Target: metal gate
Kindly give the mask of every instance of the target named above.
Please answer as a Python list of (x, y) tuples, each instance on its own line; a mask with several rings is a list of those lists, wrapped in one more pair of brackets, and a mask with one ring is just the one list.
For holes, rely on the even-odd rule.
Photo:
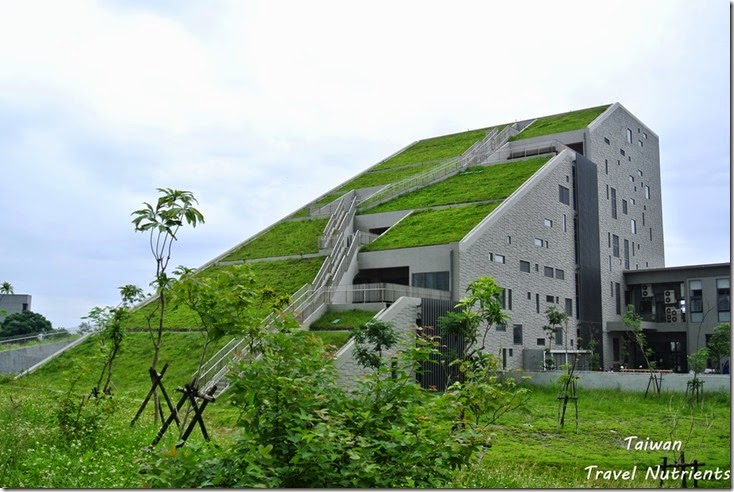
[[(432, 355), (430, 360), (421, 364), (421, 369), (415, 378), (423, 388), (439, 391), (444, 391), (452, 379), (452, 373), (456, 372), (449, 364), (463, 353), (465, 345), (464, 336), (452, 334), (440, 337), (439, 353)], [(440, 336), (438, 325), (438, 318), (445, 315), (449, 312), (457, 312), (454, 301), (421, 298), (421, 326), (425, 334), (429, 336)]]

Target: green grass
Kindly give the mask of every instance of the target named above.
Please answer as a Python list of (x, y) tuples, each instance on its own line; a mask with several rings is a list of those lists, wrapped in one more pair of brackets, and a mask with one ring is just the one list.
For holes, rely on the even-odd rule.
[[(255, 277), (260, 285), (272, 287), (279, 295), (290, 295), (296, 292), (305, 284), (312, 282), (324, 262), (325, 257), (256, 262), (249, 265)], [(167, 307), (165, 328), (184, 330), (201, 328), (199, 319), (197, 314), (186, 306), (181, 306), (174, 308)], [(129, 329), (147, 329), (146, 316), (156, 308), (155, 301), (133, 312), (124, 325)], [(223, 266), (212, 266), (201, 272), (204, 276), (216, 273)]]
[(392, 169), (393, 168), (457, 156), (463, 153), (476, 142), (484, 138), (491, 128), (484, 128), (420, 140), (394, 156), (371, 169), (376, 170)]
[(444, 209), (431, 209), (416, 211), (401, 221), (377, 239), (363, 247), (361, 251), (375, 251), (443, 244), (459, 241), (467, 234), (483, 219), (497, 207), (500, 203), (491, 203), (463, 206)]
[(406, 194), (367, 210), (367, 214), (473, 202), (491, 200), (501, 200), (507, 197), (549, 160), (549, 157), (537, 157), (522, 161), (511, 162), (489, 166), (478, 166), (472, 167), (463, 172), (439, 182)]
[(440, 162), (437, 163), (433, 163), (420, 165), (379, 171), (370, 171), (356, 177), (355, 179), (348, 182), (339, 189), (340, 192), (347, 192), (347, 191), (389, 184), (427, 171), (441, 164)]
[(510, 138), (511, 141), (524, 139), (564, 132), (581, 129), (586, 127), (595, 119), (607, 109), (610, 105), (602, 106), (550, 116), (539, 118), (533, 123), (516, 136)]
[(340, 312), (333, 311), (325, 313), (322, 317), (315, 321), (310, 326), (310, 330), (350, 330), (363, 325), (375, 317), (378, 311), (369, 311), (354, 309)]
[(316, 219), (301, 221), (285, 221), (278, 224), (269, 230), (245, 244), (225, 257), (221, 261), (228, 261), (274, 257), (314, 253), (318, 253), (318, 239), (327, 224), (328, 219)]
[[(527, 413), (510, 413), (492, 428), (495, 437), (493, 446), (479, 465), (460, 474), (452, 486), (457, 487), (490, 488), (658, 488), (658, 481), (645, 480), (646, 467), (662, 463), (662, 456), (667, 455), (671, 464), (676, 457), (673, 452), (627, 450), (624, 438), (636, 435), (643, 440), (647, 437), (654, 441), (680, 440), (684, 442), (686, 462), (696, 459), (706, 463), (705, 469), (730, 469), (730, 410), (729, 395), (711, 394), (703, 409), (688, 406), (684, 394), (664, 393), (659, 397), (645, 398), (643, 392), (633, 393), (609, 390), (585, 390), (581, 381), (578, 394), (579, 430), (576, 434), (572, 404), (564, 429), (557, 431), (557, 394), (555, 389), (531, 386), (532, 391)], [(631, 470), (637, 465), (636, 481), (595, 479), (589, 480), (585, 467), (595, 465), (602, 469)], [(699, 482), (700, 486), (730, 488), (730, 482)], [(666, 487), (680, 487), (680, 481), (666, 482)]]
[(312, 332), (313, 335), (321, 338), (324, 344), (332, 346), (334, 348), (334, 352), (343, 346), (351, 337), (351, 332), (347, 330), (335, 330), (333, 331), (316, 331)]

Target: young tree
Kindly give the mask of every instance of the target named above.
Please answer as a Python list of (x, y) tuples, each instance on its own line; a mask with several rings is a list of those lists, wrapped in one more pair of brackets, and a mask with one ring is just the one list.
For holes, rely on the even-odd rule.
[(92, 329), (99, 331), (100, 350), (104, 357), (104, 363), (97, 384), (92, 391), (93, 396), (98, 396), (105, 374), (106, 379), (101, 391), (107, 395), (111, 395), (111, 383), (113, 362), (121, 349), (125, 333), (123, 322), (133, 304), (143, 299), (143, 290), (135, 286), (129, 284), (119, 288), (122, 299), (120, 304), (114, 308), (107, 306), (103, 308), (96, 307), (92, 309), (88, 315), (81, 319), (89, 319)]
[(714, 333), (710, 339), (708, 345), (709, 355), (715, 363), (715, 368), (719, 371), (721, 371), (721, 359), (730, 356), (731, 350), (731, 334), (730, 323), (724, 323), (719, 325), (714, 329)]
[[(144, 201), (144, 208), (137, 210), (132, 213), (134, 217), (132, 221), (136, 232), (148, 232), (150, 250), (156, 262), (156, 268), (154, 280), (151, 284), (156, 290), (158, 305), (158, 323), (155, 334), (151, 333), (154, 350), (151, 363), (151, 368), (156, 371), (162, 341), (166, 303), (166, 292), (170, 287), (172, 280), (167, 273), (167, 269), (170, 259), (173, 242), (177, 240), (178, 230), (186, 223), (195, 228), (199, 223), (205, 223), (202, 213), (193, 206), (199, 203), (190, 191), (177, 190), (169, 188), (158, 188), (157, 190), (161, 195), (154, 206)], [(154, 395), (157, 416), (160, 408), (157, 390)]]
[(355, 341), (355, 346), (353, 352), (356, 360), (363, 367), (376, 370), (384, 365), (383, 350), (387, 350), (394, 346), (398, 341), (398, 334), (393, 325), (379, 320), (371, 320), (353, 331), (352, 335)]
[[(11, 295), (15, 293), (12, 285), (8, 281), (3, 281), (0, 285), (0, 302), (7, 295)], [(4, 309), (0, 309), (0, 316), (5, 316), (8, 312)]]

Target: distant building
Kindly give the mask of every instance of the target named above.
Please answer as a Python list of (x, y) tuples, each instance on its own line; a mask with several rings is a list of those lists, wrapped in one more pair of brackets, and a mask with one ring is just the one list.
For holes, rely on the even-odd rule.
[(0, 294), (0, 310), (4, 310), (7, 314), (0, 313), (0, 321), (4, 320), (7, 315), (31, 310), (31, 295), (25, 294)]

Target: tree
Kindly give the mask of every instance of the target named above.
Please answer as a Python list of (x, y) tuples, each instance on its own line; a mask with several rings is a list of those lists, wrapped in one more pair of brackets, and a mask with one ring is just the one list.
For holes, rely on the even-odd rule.
[[(554, 304), (546, 309), (546, 314), (549, 324), (542, 327), (548, 335), (549, 345), (546, 351), (550, 357), (550, 348), (553, 343), (553, 339), (556, 333), (563, 332), (564, 344), (566, 351), (564, 364), (568, 365), (568, 314), (564, 311), (559, 311)], [(550, 361), (546, 360), (546, 365), (550, 365), (551, 370), (554, 363), (553, 359), (549, 357)]]
[[(5, 281), (0, 284), (0, 302), (7, 295), (11, 295), (15, 293), (12, 285), (9, 282)], [(6, 310), (0, 308), (0, 316), (3, 316), (7, 314)]]
[(355, 359), (362, 367), (374, 369), (378, 369), (384, 365), (383, 350), (387, 350), (394, 346), (398, 341), (398, 334), (393, 325), (379, 320), (371, 320), (351, 332), (355, 342), (355, 346), (353, 351)]
[(52, 325), (43, 315), (30, 311), (25, 311), (20, 313), (15, 313), (7, 316), (0, 326), (0, 336), (4, 337), (15, 336), (30, 334), (43, 334), (53, 331)]
[(730, 323), (724, 323), (719, 325), (714, 329), (714, 333), (709, 341), (708, 346), (709, 355), (715, 363), (715, 368), (719, 371), (721, 371), (721, 359), (730, 356), (731, 350), (731, 334)]
[(98, 395), (103, 379), (107, 376), (102, 390), (103, 394), (111, 395), (111, 383), (113, 362), (120, 351), (125, 334), (123, 323), (134, 303), (143, 299), (143, 291), (138, 287), (129, 284), (119, 288), (122, 299), (121, 303), (114, 308), (107, 306), (103, 308), (96, 307), (91, 310), (88, 316), (81, 318), (90, 320), (89, 324), (92, 330), (99, 331), (100, 350), (104, 357), (104, 363), (97, 384), (92, 391), (92, 395)]
[[(136, 232), (148, 232), (150, 249), (156, 263), (155, 277), (151, 285), (155, 288), (158, 299), (158, 323), (155, 336), (151, 333), (154, 350), (151, 363), (151, 367), (156, 371), (163, 334), (166, 303), (166, 292), (171, 285), (172, 279), (168, 277), (166, 270), (170, 261), (173, 242), (177, 240), (177, 233), (185, 222), (193, 227), (200, 223), (204, 223), (204, 218), (200, 211), (193, 206), (199, 203), (191, 192), (158, 187), (157, 191), (161, 194), (156, 203), (155, 207), (144, 201), (145, 207), (131, 213), (135, 217), (132, 221)], [(154, 395), (157, 416), (160, 406), (157, 390)]]

